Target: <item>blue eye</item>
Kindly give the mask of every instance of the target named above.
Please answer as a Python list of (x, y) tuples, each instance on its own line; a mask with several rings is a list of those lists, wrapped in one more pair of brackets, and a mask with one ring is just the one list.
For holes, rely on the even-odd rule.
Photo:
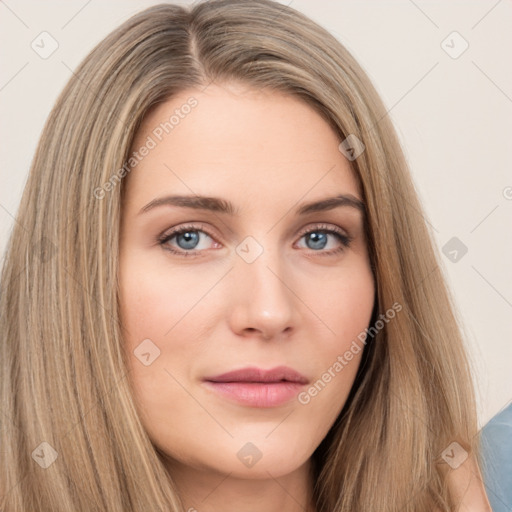
[(311, 249), (317, 250), (324, 249), (328, 242), (328, 234), (324, 232), (320, 232), (312, 232), (305, 235), (307, 240), (306, 245)]
[(200, 237), (197, 231), (186, 231), (173, 236), (173, 238), (176, 238), (176, 243), (180, 248), (185, 250), (190, 249), (194, 249), (197, 245), (199, 243)]
[(165, 249), (173, 253), (186, 256), (198, 255), (203, 250), (210, 248), (214, 243), (214, 242), (211, 236), (197, 226), (184, 226), (181, 228), (175, 230), (168, 234), (163, 235), (158, 241)]
[(315, 252), (319, 252), (323, 255), (328, 255), (342, 251), (350, 246), (352, 240), (340, 230), (334, 227), (328, 228), (325, 226), (318, 226), (302, 234), (301, 240), (305, 238), (305, 247)]
[[(158, 243), (166, 250), (179, 256), (200, 256), (206, 249), (217, 248), (221, 246), (204, 230), (202, 225), (185, 225), (158, 238)], [(352, 239), (342, 230), (336, 226), (332, 225), (317, 225), (310, 229), (302, 232), (297, 245), (300, 248), (306, 249), (323, 256), (330, 256), (341, 252), (350, 246)]]

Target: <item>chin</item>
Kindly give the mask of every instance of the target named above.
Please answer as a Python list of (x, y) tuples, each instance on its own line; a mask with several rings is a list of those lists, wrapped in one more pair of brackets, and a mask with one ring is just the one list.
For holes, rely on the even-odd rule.
[(239, 437), (223, 443), (219, 440), (210, 440), (206, 446), (199, 447), (188, 443), (188, 454), (184, 452), (173, 455), (171, 450), (158, 450), (171, 470), (180, 471), (180, 467), (186, 466), (201, 471), (209, 472), (214, 471), (224, 475), (229, 474), (231, 478), (249, 479), (267, 479), (272, 477), (277, 478), (291, 473), (306, 464), (314, 450), (312, 446), (309, 450), (304, 446), (296, 447), (300, 444), (300, 440), (287, 444), (283, 438), (278, 436), (271, 440), (264, 437), (269, 433), (267, 432), (258, 438), (251, 436), (252, 441), (247, 440), (241, 441)]

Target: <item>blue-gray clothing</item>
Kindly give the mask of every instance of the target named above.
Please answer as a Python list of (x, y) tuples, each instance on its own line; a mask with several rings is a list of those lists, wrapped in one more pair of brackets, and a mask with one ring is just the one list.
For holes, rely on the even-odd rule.
[(482, 468), (484, 480), (488, 496), (493, 512), (512, 512), (512, 403), (489, 421), (483, 429), (480, 440), (481, 446), (483, 467)]

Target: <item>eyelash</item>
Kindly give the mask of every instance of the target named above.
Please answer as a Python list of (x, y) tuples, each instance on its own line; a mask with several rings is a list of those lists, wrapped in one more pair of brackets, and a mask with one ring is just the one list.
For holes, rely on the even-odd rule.
[[(179, 256), (190, 257), (198, 257), (203, 250), (191, 250), (187, 251), (183, 250), (177, 250), (165, 244), (172, 239), (184, 233), (192, 231), (197, 232), (201, 232), (207, 235), (215, 241), (215, 237), (201, 224), (184, 225), (168, 233), (163, 234), (157, 238), (157, 242), (161, 245), (163, 249)], [(319, 250), (310, 250), (310, 252), (323, 256), (331, 256), (340, 253), (350, 246), (353, 239), (347, 235), (340, 229), (331, 225), (320, 224), (300, 232), (299, 240), (310, 233), (319, 232), (334, 235), (342, 245), (338, 248), (327, 251)]]

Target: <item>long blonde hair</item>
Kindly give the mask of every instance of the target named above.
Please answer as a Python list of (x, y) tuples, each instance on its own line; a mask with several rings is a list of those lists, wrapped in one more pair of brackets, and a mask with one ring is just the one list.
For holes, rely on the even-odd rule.
[(343, 411), (314, 455), (316, 512), (449, 510), (448, 493), (437, 463), (442, 452), (455, 440), (468, 451), (475, 450), (476, 419), (472, 386), (461, 337), (428, 230), (399, 143), (384, 106), (360, 65), (334, 37), (299, 12), (269, 0), (212, 0), (187, 8), (167, 4), (157, 5), (134, 16), (109, 35), (85, 58), (59, 97), (47, 121), (36, 151), (8, 247), (2, 273), (0, 305), (1, 392), (0, 441), (2, 447), (0, 491), (0, 508), (6, 511), (184, 511), (178, 492), (136, 414), (120, 329), (118, 305), (118, 243), (123, 181), (100, 196), (95, 192), (126, 163), (135, 133), (150, 108), (191, 87), (204, 87), (212, 82), (239, 81), (260, 88), (283, 91), (312, 105), (343, 139), (352, 134), (362, 141), (366, 150), (351, 163), (363, 190), (370, 255), (377, 285), (374, 319), (398, 302), (403, 308), (367, 345), (358, 377)]

